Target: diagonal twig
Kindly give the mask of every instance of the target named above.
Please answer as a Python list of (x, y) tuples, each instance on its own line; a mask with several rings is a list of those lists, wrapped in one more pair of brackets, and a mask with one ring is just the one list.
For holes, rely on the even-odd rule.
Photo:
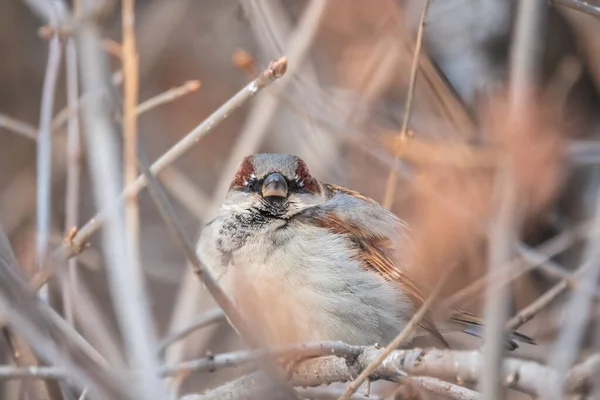
[[(408, 127), (412, 111), (413, 99), (418, 71), (419, 61), (426, 21), (428, 11), (432, 0), (426, 0), (424, 6), (421, 16), (418, 30), (411, 68), (409, 85), (407, 98), (402, 126), (400, 134), (400, 139), (405, 142), (408, 137)], [(397, 173), (396, 168), (391, 168), (389, 173), (382, 205), (386, 208), (390, 209), (392, 207), (397, 184)], [(398, 156), (394, 155), (394, 166), (398, 161)]]
[(593, 5), (583, 1), (577, 0), (550, 0), (555, 5), (563, 6), (583, 13), (600, 19), (600, 7)]

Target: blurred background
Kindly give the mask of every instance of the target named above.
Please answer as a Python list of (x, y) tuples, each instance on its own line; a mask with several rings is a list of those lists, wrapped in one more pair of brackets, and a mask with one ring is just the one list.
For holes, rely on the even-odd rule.
[[(273, 60), (285, 55), (289, 61), (288, 73), (231, 115), (159, 175), (190, 238), (196, 241), (201, 227), (213, 215), (242, 157), (255, 152), (286, 152), (301, 156), (318, 179), (351, 187), (383, 203), (396, 150), (401, 167), (391, 209), (410, 223), (415, 252), (408, 262), (415, 277), (426, 287), (446, 268), (457, 267), (443, 293), (449, 298), (486, 274), (490, 251), (488, 228), (496, 213), (494, 165), (500, 152), (509, 159), (514, 170), (518, 209), (514, 214), (521, 255), (540, 256), (533, 249), (558, 235), (572, 232), (594, 216), (599, 179), (600, 35), (600, 2), (588, 0), (585, 12), (573, 8), (574, 1), (541, 1), (534, 51), (527, 53), (532, 72), (525, 88), (511, 89), (511, 78), (519, 68), (514, 52), (518, 2), (503, 0), (433, 0), (427, 17), (408, 129), (413, 133), (409, 146), (398, 140), (406, 110), (419, 20), (425, 4), (424, 0), (201, 0), (136, 0), (135, 29), (139, 62), (139, 102), (198, 79), (201, 85), (139, 116), (139, 140), (150, 161), (158, 158), (251, 80)], [(0, 181), (0, 222), (8, 235), (24, 275), (31, 277), (36, 267), (36, 140), (38, 125), (49, 41), (39, 33), (44, 23), (21, 1), (4, 1), (0, 3)], [(140, 191), (140, 255), (157, 338), (179, 329), (216, 304), (196, 280), (184, 255), (169, 234), (146, 191)], [(77, 329), (110, 361), (122, 362), (119, 335), (106, 278), (99, 235), (93, 235), (88, 249), (76, 258), (81, 280), (87, 285), (85, 305), (97, 311), (89, 321), (75, 311)], [(64, 123), (52, 132), (50, 250), (60, 245), (72, 226), (66, 226), (67, 129)], [(164, 359), (170, 364), (242, 346), (224, 319), (169, 347)], [(565, 318), (564, 305), (571, 291), (567, 290), (521, 329), (540, 343), (520, 349), (518, 354), (544, 362)], [(559, 281), (551, 268), (531, 269), (511, 282), (510, 314), (524, 308)], [(108, 0), (101, 16), (103, 43), (113, 74), (122, 69), (121, 3)], [(95, 215), (96, 208), (86, 152), (82, 151), (78, 227)], [(587, 242), (580, 237), (557, 250), (551, 266), (570, 273), (579, 267)], [(239, 369), (211, 374), (194, 374), (183, 381), (180, 394), (211, 388), (241, 373)], [(66, 106), (66, 76), (62, 62), (58, 80), (53, 116)], [(481, 292), (457, 298), (464, 309), (482, 314), (483, 296)], [(518, 106), (518, 120), (511, 119), (511, 90), (525, 90), (530, 100)], [(592, 346), (599, 307), (593, 306), (583, 350)], [(65, 312), (58, 278), (49, 286), (51, 300), (61, 313)], [(4, 384), (2, 398), (17, 399), (18, 383)], [(467, 337), (465, 347), (481, 344)]]

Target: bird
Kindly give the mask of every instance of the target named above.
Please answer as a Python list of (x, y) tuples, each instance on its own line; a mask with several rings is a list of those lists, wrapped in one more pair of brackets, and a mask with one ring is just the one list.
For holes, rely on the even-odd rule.
[[(410, 242), (407, 226), (401, 219), (374, 200), (346, 187), (321, 182), (311, 174), (305, 162), (293, 154), (261, 153), (246, 156), (235, 173), (228, 192), (215, 217), (202, 228), (197, 246), (197, 255), (227, 295), (270, 344), (279, 346), (316, 341), (338, 341), (361, 346), (389, 344), (409, 322), (425, 301), (422, 291), (411, 279), (398, 255)], [(427, 310), (414, 332), (407, 336), (402, 346), (408, 346), (416, 337), (428, 335), (445, 348), (450, 347), (433, 320), (431, 310)], [(484, 329), (481, 319), (456, 307), (449, 318), (459, 331), (482, 338)], [(535, 344), (534, 340), (521, 333), (514, 331), (506, 334), (506, 348), (511, 351), (519, 347), (518, 342)]]

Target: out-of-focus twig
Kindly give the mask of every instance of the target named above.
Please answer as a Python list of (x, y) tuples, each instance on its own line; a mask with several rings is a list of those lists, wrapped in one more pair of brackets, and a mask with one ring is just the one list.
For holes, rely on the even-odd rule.
[(568, 283), (563, 280), (556, 284), (528, 306), (523, 309), (507, 322), (506, 327), (507, 331), (515, 330), (527, 322), (534, 318), (534, 316), (546, 307), (568, 288)]
[(340, 400), (348, 400), (352, 394), (356, 392), (361, 385), (368, 379), (385, 359), (396, 349), (403, 344), (427, 313), (430, 312), (430, 307), (436, 299), (449, 274), (453, 268), (451, 268), (442, 276), (434, 289), (420, 308), (413, 316), (409, 322), (397, 336), (386, 346), (385, 350), (352, 381), (348, 386), (345, 392), (340, 398)]
[(170, 89), (143, 102), (136, 107), (136, 112), (138, 116), (156, 107), (176, 100), (181, 97), (194, 92), (200, 88), (201, 83), (197, 80), (191, 80), (186, 82), (181, 86)]
[[(124, 181), (126, 186), (130, 185), (137, 179), (137, 139), (138, 135), (137, 124), (137, 114), (135, 110), (138, 103), (139, 77), (138, 55), (136, 49), (135, 29), (134, 25), (135, 17), (135, 0), (122, 0), (123, 65), (124, 79), (123, 124), (123, 143)], [(141, 271), (137, 275), (142, 276), (140, 261), (140, 253), (139, 233), (140, 225), (138, 199), (137, 193), (133, 192), (125, 197), (125, 217), (128, 245), (131, 256), (130, 260), (133, 264), (128, 267)]]
[(223, 320), (226, 317), (222, 310), (217, 308), (217, 309), (210, 310), (200, 315), (185, 328), (179, 331), (171, 333), (161, 340), (158, 347), (160, 352), (162, 353), (166, 347), (190, 334), (191, 333), (208, 325), (216, 323)]
[(208, 220), (208, 214), (211, 204), (211, 198), (206, 194), (185, 175), (181, 170), (174, 166), (170, 166), (160, 174), (159, 179), (167, 191), (197, 219), (204, 222)]
[(554, 5), (558, 5), (570, 8), (577, 11), (584, 13), (597, 18), (600, 18), (600, 7), (592, 5), (586, 2), (578, 0), (550, 0)]
[[(525, 117), (523, 113), (532, 97), (533, 92), (538, 81), (536, 74), (540, 65), (541, 35), (545, 14), (546, 0), (520, 0), (510, 62), (509, 83), (509, 118), (516, 124)], [(499, 161), (495, 183), (495, 207), (497, 211), (493, 218), (489, 238), (489, 271), (492, 272), (499, 269), (513, 257), (521, 222), (520, 202), (515, 181), (517, 172), (510, 157), (506, 161)], [(505, 327), (509, 314), (509, 288), (505, 285), (490, 284), (486, 287), (485, 300), (485, 340), (483, 349), (486, 359), (484, 367), (481, 371), (482, 377), (481, 387), (483, 397), (492, 400), (499, 400), (505, 398), (506, 388), (502, 381), (502, 369), (506, 348), (503, 342)]]
[[(79, 209), (81, 165), (82, 153), (79, 126), (80, 122), (78, 113), (72, 113), (68, 120), (67, 157), (67, 177), (65, 203), (65, 234), (68, 237), (70, 230), (77, 226), (79, 217)], [(74, 39), (68, 38), (66, 46), (66, 66), (67, 88), (67, 106), (71, 108), (75, 107), (77, 103), (79, 94), (76, 45)], [(77, 288), (75, 284), (77, 281), (77, 260), (73, 259), (68, 261), (68, 285), (63, 290), (63, 299), (66, 319), (73, 325), (74, 324), (73, 305), (73, 297), (77, 292)]]
[[(485, 339), (483, 351), (486, 356), (485, 368), (480, 371), (482, 375), (481, 383), (483, 396), (490, 399), (504, 399), (505, 388), (501, 381), (501, 369), (506, 348), (504, 344), (504, 326), (509, 314), (509, 291), (506, 285), (496, 285), (492, 281), (486, 286), (485, 299)], [(493, 217), (491, 224), (489, 238), (488, 271), (492, 274), (499, 270), (512, 258), (518, 230), (518, 202), (512, 165), (504, 165), (497, 171), (495, 190), (495, 207), (497, 211)]]
[[(424, 6), (422, 13), (417, 34), (416, 43), (412, 61), (409, 85), (402, 127), (400, 134), (400, 138), (402, 141), (406, 141), (408, 137), (408, 128), (412, 110), (414, 92), (415, 90), (418, 71), (419, 60), (428, 10), (432, 0), (426, 0)], [(382, 200), (382, 205), (387, 208), (390, 209), (393, 204), (397, 182), (397, 174), (395, 168), (391, 168), (389, 174), (383, 201)], [(396, 154), (394, 163), (397, 163), (397, 156)]]
[(517, 18), (513, 42), (510, 57), (509, 88), (509, 98), (511, 118), (517, 118), (522, 111), (526, 109), (528, 102), (532, 101), (531, 97), (539, 82), (540, 71), (542, 59), (543, 43), (547, 5), (547, 0), (519, 0), (518, 5)]
[[(553, 367), (558, 371), (560, 379), (556, 380), (553, 385), (548, 387), (545, 395), (549, 398), (562, 398), (565, 386), (565, 377), (568, 369), (577, 358), (578, 350), (581, 344), (592, 306), (593, 294), (597, 288), (600, 275), (600, 238), (600, 202), (596, 201), (594, 213), (593, 227), (590, 233), (583, 256), (583, 262), (580, 269), (584, 270), (580, 277), (580, 286), (582, 290), (573, 291), (566, 307), (565, 320), (561, 331), (552, 349), (549, 361), (549, 365)], [(598, 188), (595, 195), (598, 196)]]
[[(62, 56), (62, 47), (58, 35), (54, 33), (49, 42), (48, 59), (44, 79), (37, 144), (37, 181), (36, 246), (37, 269), (43, 268), (46, 262), (50, 232), (51, 192), (51, 173), (52, 131), (51, 127), (54, 107), (55, 94)], [(50, 24), (55, 25), (59, 23), (58, 11), (55, 2), (49, 1), (47, 5), (51, 15)]]
[(37, 140), (38, 130), (33, 126), (3, 114), (0, 114), (0, 127), (4, 128), (8, 130), (34, 140)]
[[(158, 365), (156, 346), (155, 330), (147, 298), (143, 275), (136, 264), (134, 251), (128, 247), (129, 240), (122, 208), (114, 206), (115, 199), (119, 198), (122, 188), (116, 142), (117, 137), (106, 102), (99, 96), (93, 95), (84, 111), (87, 153), (93, 180), (96, 204), (100, 207), (107, 207), (105, 214), (105, 229), (103, 233), (103, 246), (107, 260), (106, 265), (108, 278), (114, 309), (122, 332), (130, 367), (142, 369), (143, 373), (132, 385), (137, 392), (140, 399), (162, 399), (167, 397), (162, 385), (156, 376)], [(101, 40), (98, 28), (92, 20), (81, 26), (77, 33), (78, 53), (80, 57), (83, 87), (87, 93), (108, 93), (109, 81), (108, 59), (100, 47)], [(94, 7), (95, 1), (82, 1), (82, 13)], [(69, 249), (82, 249), (78, 246), (68, 246)], [(70, 241), (74, 242), (78, 235)]]
[[(451, 307), (455, 305), (462, 304), (465, 300), (473, 298), (487, 286), (493, 284), (497, 285), (506, 284), (534, 268), (542, 265), (553, 257), (565, 250), (577, 240), (585, 236), (589, 231), (589, 226), (586, 225), (577, 229), (567, 230), (537, 247), (535, 251), (536, 258), (526, 256), (532, 252), (523, 253), (522, 258), (518, 258), (514, 259), (498, 270), (487, 274), (483, 277), (475, 281), (463, 289), (446, 298), (443, 303), (446, 307)], [(569, 281), (573, 281), (573, 277), (565, 276), (559, 278)]]

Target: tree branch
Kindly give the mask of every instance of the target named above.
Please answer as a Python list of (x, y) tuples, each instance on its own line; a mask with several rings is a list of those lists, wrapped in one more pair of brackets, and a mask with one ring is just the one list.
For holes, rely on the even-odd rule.
[[(410, 380), (426, 390), (435, 391), (446, 385), (448, 397), (454, 399), (472, 398), (475, 393), (450, 382), (475, 384), (479, 382), (481, 370), (485, 363), (485, 356), (480, 351), (459, 351), (415, 348), (410, 350), (395, 350), (370, 375), (371, 381), (380, 379), (395, 381), (405, 373), (418, 376)], [(303, 347), (296, 346), (287, 350), (307, 355), (321, 351), (325, 357), (306, 360), (296, 365), (291, 373), (290, 380), (293, 386), (311, 387), (338, 382), (347, 382), (351, 380), (380, 357), (384, 350), (379, 348), (351, 346), (340, 343), (331, 342), (318, 344), (308, 344)], [(546, 389), (558, 379), (558, 373), (551, 368), (536, 362), (513, 358), (504, 358), (502, 366), (502, 381), (506, 386), (530, 395), (537, 396), (542, 395)], [(202, 394), (185, 396), (181, 400), (233, 399), (251, 397), (263, 388), (265, 374), (257, 371)], [(595, 354), (582, 363), (573, 367), (566, 376), (566, 391), (571, 394), (584, 393), (592, 384), (595, 378), (594, 370), (600, 365), (600, 354)], [(210, 366), (216, 369), (241, 365), (252, 358), (249, 353), (244, 355), (240, 352), (223, 355)], [(202, 370), (211, 370), (208, 365), (209, 358), (193, 361)], [(423, 377), (434, 377), (438, 380), (423, 379)], [(285, 354), (285, 350), (279, 350), (276, 354)]]

